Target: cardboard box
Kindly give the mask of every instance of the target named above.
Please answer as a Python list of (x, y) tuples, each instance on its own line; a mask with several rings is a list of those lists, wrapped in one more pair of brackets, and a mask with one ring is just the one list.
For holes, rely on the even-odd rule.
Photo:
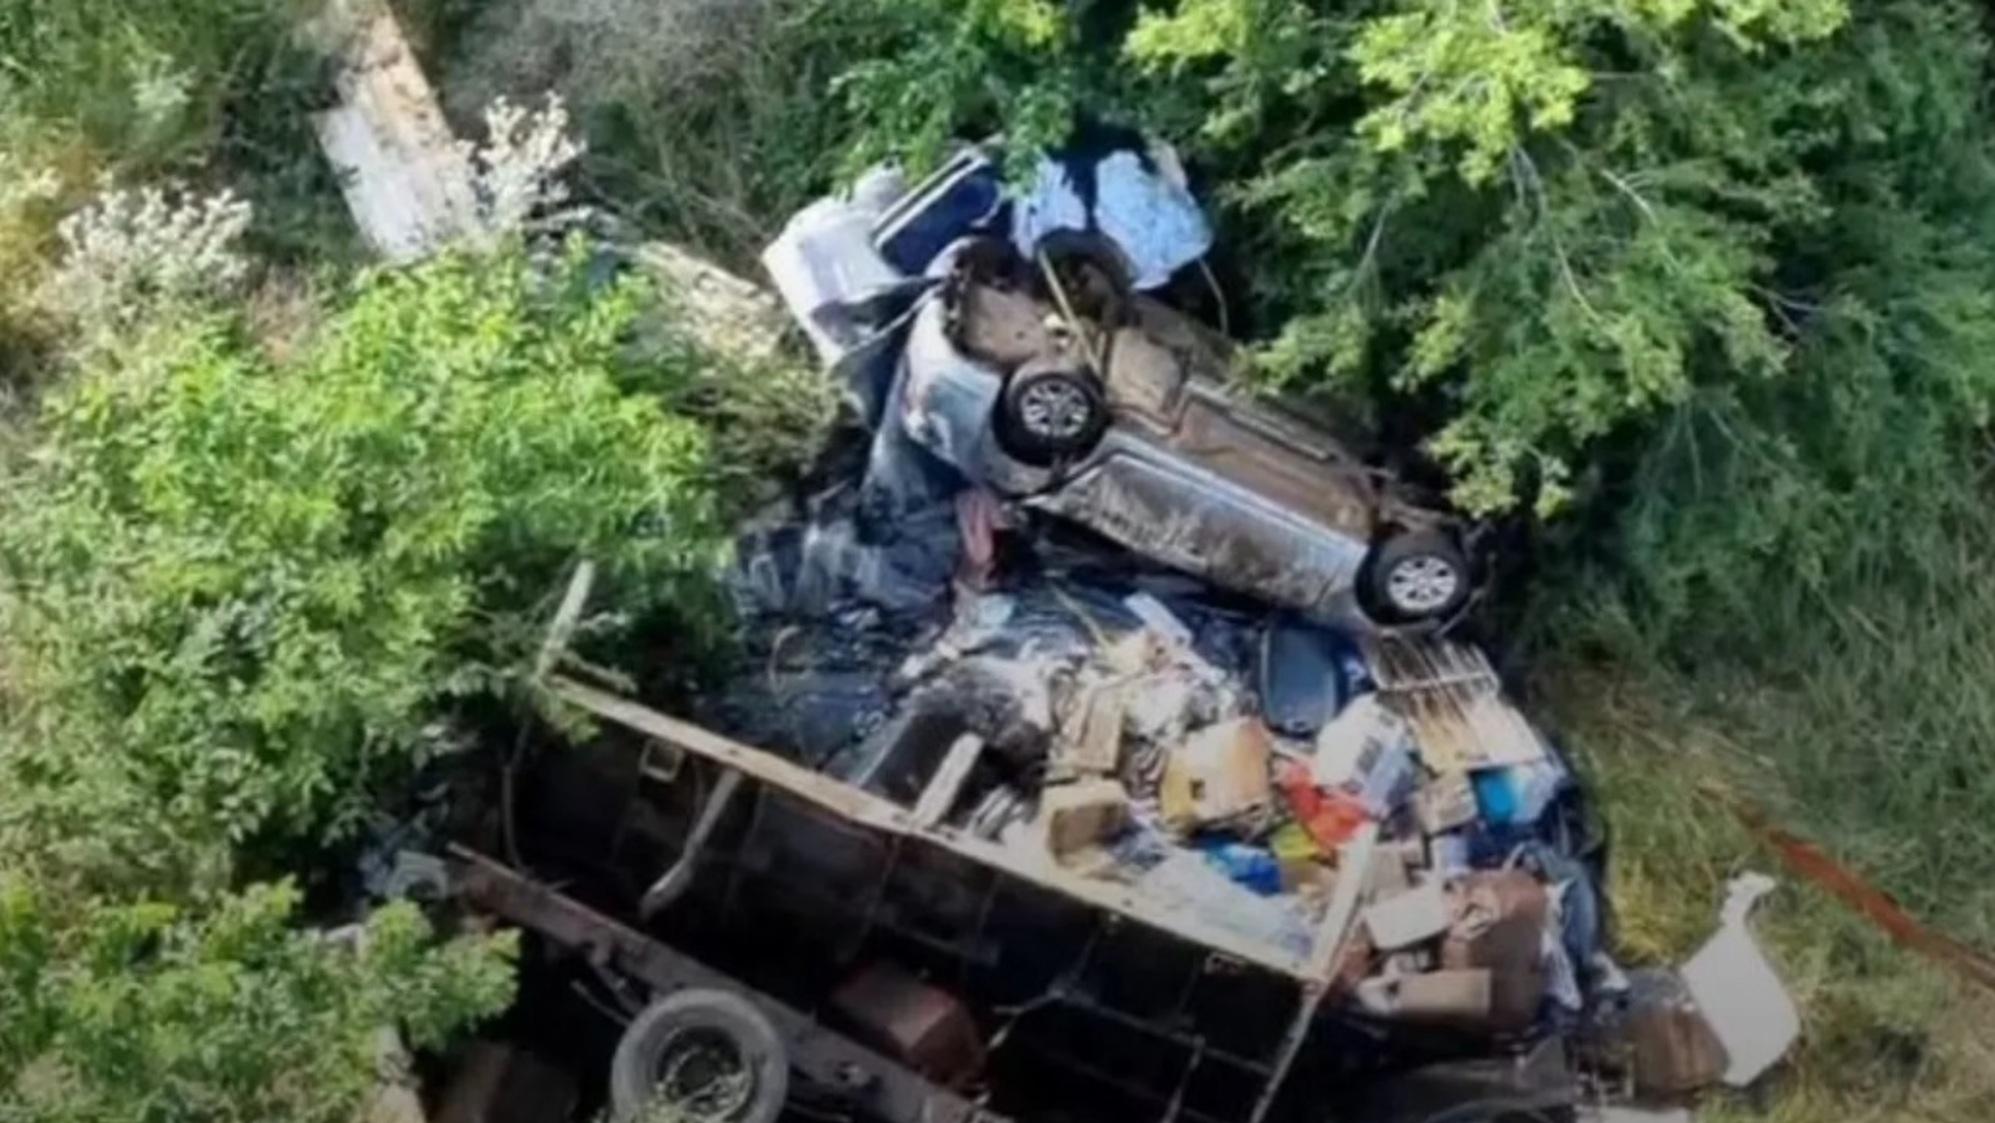
[(1446, 969), (1488, 969), (1492, 978), (1491, 1026), (1500, 1030), (1519, 1030), (1532, 1023), (1546, 991), (1543, 951), (1549, 904), (1543, 885), (1525, 870), (1478, 871), (1465, 877), (1453, 895), (1453, 917), (1442, 945), (1442, 966)]
[(1042, 792), (1038, 820), (1044, 831), (1047, 851), (1057, 860), (1064, 861), (1081, 851), (1094, 846), (1126, 827), (1130, 817), (1127, 794), (1120, 783), (1111, 779), (1094, 779), (1068, 784), (1050, 786)]
[(1071, 775), (1110, 775), (1118, 768), (1126, 712), (1129, 704), (1130, 686), (1125, 680), (1095, 682), (1076, 701), (1071, 719), (1063, 724), (1061, 739), (1056, 742), (1053, 751), (1054, 767)]
[(1382, 950), (1391, 951), (1438, 937), (1449, 930), (1453, 912), (1448, 894), (1436, 880), (1373, 903), (1362, 915), (1373, 945)]
[(1242, 718), (1213, 725), (1194, 733), (1169, 755), (1159, 794), (1162, 818), (1169, 829), (1183, 834), (1204, 827), (1250, 819), (1265, 813), (1272, 802), (1269, 772), (1272, 749), (1271, 736), (1258, 718)]
[(1478, 805), (1475, 790), (1467, 774), (1459, 772), (1450, 772), (1431, 777), (1414, 795), (1415, 816), (1423, 833), (1430, 836), (1442, 834), (1475, 821), (1478, 816)]
[(1318, 733), (1313, 764), (1313, 778), (1319, 787), (1347, 795), (1357, 801), (1374, 819), (1383, 819), (1410, 796), (1418, 783), (1419, 767), (1407, 726), (1399, 717), (1383, 707), (1374, 695), (1361, 695)]

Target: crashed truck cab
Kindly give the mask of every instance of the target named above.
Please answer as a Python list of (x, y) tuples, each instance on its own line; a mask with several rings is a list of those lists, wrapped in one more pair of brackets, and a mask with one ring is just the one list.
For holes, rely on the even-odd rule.
[[(1007, 218), (992, 163), (971, 148), (912, 191), (886, 171), (867, 178), (849, 199), (824, 199), (797, 216), (763, 258), (807, 335), (889, 450), (911, 444), (978, 486), (1028, 509), (1077, 523), (1138, 554), (1233, 590), (1294, 608), (1328, 622), (1379, 632), (1443, 629), (1463, 616), (1481, 593), (1473, 529), (1362, 459), (1321, 424), (1244, 392), (1235, 376), (1241, 352), (1230, 340), (1146, 292), (1202, 256), (1210, 240), (1190, 196), (1155, 172), (1142, 214), (1175, 213), (1157, 226), (1196, 234), (1167, 245), (1130, 245), (1112, 217), (1098, 212), (1075, 221), (1071, 207), (1039, 200), (1017, 203)], [(1111, 192), (1104, 160), (1096, 203), (1144, 194), (1132, 186)]]

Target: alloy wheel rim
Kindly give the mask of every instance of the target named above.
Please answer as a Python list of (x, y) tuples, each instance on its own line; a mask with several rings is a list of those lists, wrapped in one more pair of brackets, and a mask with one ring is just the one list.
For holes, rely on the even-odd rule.
[(1085, 431), (1093, 413), (1092, 404), (1080, 387), (1061, 379), (1045, 379), (1026, 387), (1020, 397), (1020, 418), (1027, 431), (1043, 439), (1069, 440), (1079, 436)]
[(1394, 605), (1404, 611), (1418, 613), (1431, 612), (1442, 607), (1455, 597), (1460, 587), (1460, 576), (1455, 567), (1444, 559), (1431, 555), (1419, 555), (1402, 560), (1388, 573), (1387, 592)]

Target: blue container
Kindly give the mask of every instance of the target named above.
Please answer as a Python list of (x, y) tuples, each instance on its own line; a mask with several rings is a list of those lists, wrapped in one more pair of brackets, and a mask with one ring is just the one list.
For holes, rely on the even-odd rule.
[(1200, 848), (1207, 862), (1224, 873), (1234, 882), (1265, 896), (1279, 895), (1283, 890), (1279, 863), (1272, 853), (1260, 847), (1229, 841), (1211, 841), (1201, 844)]

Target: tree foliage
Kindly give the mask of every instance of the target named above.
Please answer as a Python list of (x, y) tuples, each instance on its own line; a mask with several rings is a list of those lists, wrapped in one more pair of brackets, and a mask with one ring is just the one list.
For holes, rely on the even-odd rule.
[(295, 93), (304, 86), (282, 69), (301, 60), (285, 49), (294, 36), (294, 16), (305, 9), (286, 0), (9, 0), (0, 6), (0, 56), (7, 112), (68, 128), (77, 141), (121, 160), (163, 169), (206, 157), (217, 127), (232, 127), (222, 116), (245, 95)]
[[(0, 0), (0, 394), (11, 396), (0, 435), (0, 1119), (55, 1123), (354, 1120), (385, 1075), (384, 1034), (428, 1050), (511, 1001), (510, 939), (438, 937), (414, 908), (394, 905), (335, 935), (321, 928), (348, 918), (286, 882), (245, 884), (245, 873), (313, 868), (334, 840), (433, 751), (462, 747), (451, 720), (474, 697), (520, 698), (518, 673), (540, 601), (582, 553), (626, 579), (633, 609), (698, 600), (718, 545), (704, 431), (663, 404), (698, 356), (639, 357), (625, 347), (645, 292), (587, 281), (581, 258), (532, 262), (515, 246), (348, 282), (325, 272), (284, 333), (259, 337), (254, 287), (278, 261), (346, 226), (308, 127), (325, 75), (297, 45), (300, 5), (284, 0)], [(513, 116), (477, 161), (501, 218), (559, 199), (543, 189), (568, 154), (555, 132)], [(226, 179), (256, 206), (215, 190)]]
[(177, 223), (133, 221), (84, 240), (77, 283), (104, 296), (120, 330), (87, 334), (6, 464), (0, 511), (0, 1095), (0, 1118), (60, 1122), (352, 1119), (382, 1077), (385, 1030), (424, 1050), (511, 1001), (510, 941), (468, 937), (441, 943), (407, 905), (377, 911), (352, 941), (297, 928), (300, 893), (288, 884), (237, 886), (243, 868), (268, 868), (281, 843), (337, 837), (428, 754), (448, 747), (451, 710), (472, 695), (524, 700), (517, 686), (545, 597), (574, 558), (588, 555), (627, 585), (632, 610), (697, 601), (719, 548), (703, 430), (660, 404), (697, 355), (643, 355), (630, 347), (633, 318), (652, 305), (642, 285), (592, 282), (583, 247), (549, 265), (512, 250), (364, 276), (331, 300), (324, 321), (280, 352), (266, 349), (209, 286), (147, 283)]
[[(97, 360), (46, 400), (37, 440), (0, 499), (1, 606), (10, 648), (6, 811), (72, 845), (144, 865), (158, 831), (216, 842), (337, 830), (363, 810), (370, 792), (436, 747), (435, 722), (455, 697), (506, 690), (528, 629), (521, 621), (576, 556), (592, 556), (639, 593), (634, 609), (692, 592), (717, 551), (701, 430), (620, 387), (627, 377), (658, 385), (660, 372), (627, 370), (623, 344), (641, 295), (633, 286), (592, 291), (575, 262), (542, 278), (516, 254), (371, 275), (295, 355), (267, 358), (229, 317), (186, 310), (135, 345)], [(78, 819), (124, 826), (71, 839), (60, 825)]]
[(1079, 58), (1084, 43), (1070, 7), (1049, 0), (918, 0), (904, 5), (886, 4), (869, 16), (892, 35), (887, 44), (899, 46), (854, 63), (834, 86), (870, 127), (853, 156), (853, 167), (889, 155), (907, 155), (918, 165), (933, 165), (966, 122), (1002, 123), (1011, 152), (1025, 156), (1063, 139), (1082, 108), (1086, 77)]
[[(1279, 266), (1261, 279), (1263, 321), (1281, 325), (1265, 353), (1268, 376), (1293, 386), (1361, 381), (1405, 391), (1432, 389), (1449, 402), (1430, 449), (1458, 477), (1457, 500), (1477, 511), (1501, 510), (1526, 497), (1553, 511), (1590, 442), (1683, 399), (1707, 351), (1744, 377), (1780, 368), (1786, 347), (1754, 292), (1770, 273), (1766, 219), (1785, 219), (1810, 206), (1806, 183), (1739, 148), (1742, 131), (1780, 132), (1782, 101), (1739, 101), (1738, 82), (1837, 33), (1849, 15), (1840, 0), (1800, 3), (1512, 3), (1484, 6), (1421, 2), (1319, 5), (1292, 0), (1188, 0), (1173, 7), (1146, 8), (1107, 60), (1114, 76), (1096, 77), (1070, 46), (1087, 6), (1051, 29), (1028, 19), (1032, 5), (988, 4), (955, 16), (954, 33), (999, 54), (1035, 50), (1047, 64), (962, 74), (983, 57), (959, 51), (952, 87), (1007, 89), (1003, 73), (1036, 74), (1009, 103), (1087, 108), (1180, 139), (1225, 184), (1241, 240), (1268, 243)], [(983, 113), (975, 98), (922, 102), (954, 108), (959, 124)], [(851, 76), (862, 87), (896, 64), (869, 63)], [(1020, 132), (1035, 139), (1059, 132), (1032, 116)], [(1006, 12), (1037, 35), (1004, 34)], [(911, 131), (891, 113), (876, 115), (879, 128)]]
[[(1744, 590), (1779, 566), (1844, 571), (1847, 557), (1893, 548), (1853, 513), (1888, 506), (1883, 480), (1927, 479), (1889, 524), (1903, 531), (1949, 477), (1975, 476), (1972, 445), (1989, 403), (1984, 351), (1991, 179), (1983, 86), (1988, 36), (1978, 7), (1952, 0), (1796, 0), (1518, 0), (1479, 5), (1420, 0), (1179, 0), (1169, 3), (1067, 5), (1056, 28), (1029, 40), (994, 30), (1011, 5), (925, 9), (927, 52), (969, 36), (984, 54), (951, 46), (962, 66), (997, 60), (976, 78), (957, 72), (926, 106), (965, 135), (1012, 126), (1004, 105), (1065, 105), (1082, 115), (1147, 129), (1179, 144), (1209, 184), (1226, 246), (1248, 263), (1249, 317), (1260, 333), (1258, 378), (1274, 387), (1368, 403), (1396, 437), (1415, 437), (1453, 478), (1455, 500), (1475, 512), (1577, 513), (1575, 544), (1611, 542), (1641, 599), (1675, 621), (1719, 575)], [(909, 136), (871, 81), (898, 65), (892, 58), (856, 68), (846, 89), (860, 133)], [(1886, 435), (1919, 443), (1909, 460), (1885, 452)], [(1021, 135), (1050, 135), (1036, 114)]]
[(395, 1029), (410, 1047), (434, 1048), (467, 1023), (499, 1011), (511, 1000), (510, 941), (463, 937), (437, 946), (422, 915), (406, 904), (382, 909), (345, 939), (292, 928), (298, 893), (288, 885), (259, 886), (180, 907), (144, 900), (122, 903), (60, 895), (13, 877), (0, 876), (0, 1117), (25, 1123), (348, 1123), (358, 1117), (384, 1066), (382, 1034)]

